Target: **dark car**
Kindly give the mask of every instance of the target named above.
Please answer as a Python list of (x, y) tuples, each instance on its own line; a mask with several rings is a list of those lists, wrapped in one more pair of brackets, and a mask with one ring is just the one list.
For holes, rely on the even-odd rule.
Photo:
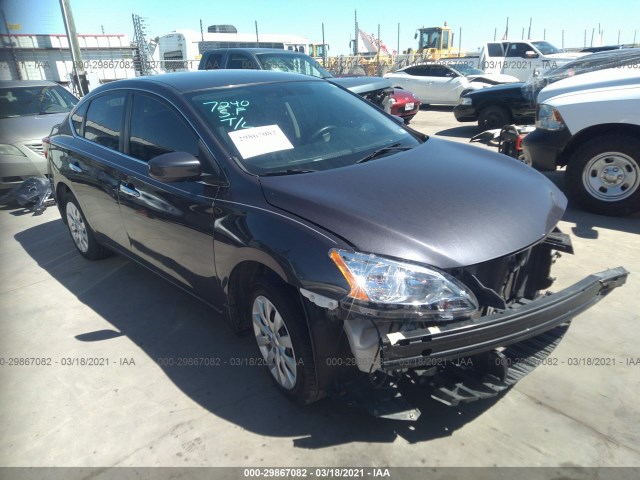
[(454, 107), (454, 117), (461, 122), (472, 122), (477, 121), (480, 128), (486, 130), (500, 128), (509, 124), (525, 124), (532, 123), (535, 118), (535, 108), (531, 103), (529, 99), (524, 96), (522, 88), (524, 84), (523, 82), (514, 83), (489, 87), (470, 92), (462, 96), (459, 104)]
[(78, 99), (61, 86), (53, 82), (45, 80), (22, 81), (0, 81), (0, 192), (15, 188), (31, 177), (41, 177), (47, 173), (47, 163), (43, 153), (42, 138), (49, 134), (53, 126), (63, 120), (71, 109), (77, 104)]
[(637, 68), (640, 61), (640, 48), (606, 51), (580, 57), (559, 67), (547, 70), (542, 75), (530, 77), (526, 82), (495, 86), (467, 93), (460, 99), (460, 103), (454, 107), (454, 115), (459, 122), (470, 122), (477, 121), (480, 128), (484, 130), (501, 128), (509, 124), (532, 124), (535, 120), (537, 94), (546, 86), (565, 78), (593, 71), (611, 68)]
[(197, 69), (201, 70), (230, 69), (248, 69), (269, 70), (303, 74), (325, 79), (358, 94), (386, 111), (390, 112), (390, 97), (392, 90), (390, 81), (380, 77), (348, 75), (335, 77), (310, 56), (303, 53), (289, 50), (266, 48), (221, 48), (205, 51), (202, 55)]
[(409, 124), (418, 112), (421, 104), (419, 99), (412, 93), (406, 90), (398, 88), (394, 88), (391, 97), (391, 114), (403, 119), (405, 124)]
[[(429, 393), (450, 404), (473, 397), (469, 392), (480, 384), (465, 381), (476, 376), (486, 382), (475, 399), (508, 387), (528, 369), (508, 369), (508, 354), (517, 351), (537, 362), (562, 338), (568, 321), (625, 281), (627, 273), (622, 267), (595, 274), (555, 294), (539, 295), (551, 285), (550, 268), (558, 250), (571, 253), (570, 239), (556, 228), (567, 203), (562, 193), (541, 174), (509, 158), (474, 147), (427, 137), (401, 125), (390, 115), (332, 83), (309, 76), (268, 71), (223, 71), (167, 74), (119, 81), (101, 86), (88, 94), (50, 138), (49, 163), (59, 208), (79, 252), (88, 259), (100, 259), (114, 250), (137, 261), (211, 305), (237, 332), (252, 331), (263, 361), (280, 391), (302, 404), (320, 399), (338, 380), (393, 385), (401, 379), (436, 385), (440, 390)], [(460, 368), (448, 360), (474, 358), (453, 387), (434, 378)]]

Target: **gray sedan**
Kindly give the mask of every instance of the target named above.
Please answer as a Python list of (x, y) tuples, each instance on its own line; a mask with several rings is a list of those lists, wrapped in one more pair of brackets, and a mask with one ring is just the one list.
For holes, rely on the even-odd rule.
[(46, 175), (47, 169), (46, 159), (43, 154), (42, 139), (50, 133), (53, 126), (61, 122), (79, 100), (61, 86), (52, 81), (0, 81), (0, 190), (7, 190), (17, 186), (30, 177)]

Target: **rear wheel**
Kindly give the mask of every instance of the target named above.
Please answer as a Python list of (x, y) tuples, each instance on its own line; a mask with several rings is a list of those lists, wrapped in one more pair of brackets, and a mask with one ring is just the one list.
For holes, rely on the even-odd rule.
[(68, 228), (74, 244), (81, 255), (90, 260), (96, 260), (104, 258), (111, 255), (111, 251), (99, 244), (95, 238), (94, 233), (88, 224), (75, 196), (69, 192), (64, 196), (64, 209)]
[(568, 162), (566, 174), (567, 180), (567, 188), (570, 198), (586, 209), (595, 213), (616, 216), (624, 216), (640, 211), (640, 140), (631, 136), (614, 134), (597, 137), (583, 144), (572, 154)]
[(292, 299), (287, 289), (274, 278), (267, 277), (256, 285), (252, 296), (251, 313), (253, 330), (258, 348), (274, 382), (281, 392), (298, 404), (312, 403), (320, 398), (316, 380), (314, 361), (311, 344), (302, 309)]
[(511, 123), (511, 116), (508, 110), (503, 107), (496, 105), (492, 105), (484, 108), (480, 111), (478, 118), (478, 124), (481, 129), (486, 130), (501, 128)]

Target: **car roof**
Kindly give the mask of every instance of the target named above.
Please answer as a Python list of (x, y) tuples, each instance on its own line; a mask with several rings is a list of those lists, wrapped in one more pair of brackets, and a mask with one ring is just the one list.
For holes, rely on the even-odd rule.
[(308, 55), (305, 53), (292, 50), (284, 49), (273, 48), (253, 47), (231, 47), (229, 48), (218, 48), (207, 50), (203, 52), (203, 56), (206, 54), (228, 51), (231, 52), (248, 52), (257, 54), (262, 53), (275, 53), (297, 55)]
[(113, 88), (132, 88), (151, 85), (167, 86), (182, 93), (227, 86), (236, 86), (265, 83), (301, 81), (324, 81), (315, 77), (300, 74), (267, 70), (237, 69), (221, 69), (219, 70), (205, 70), (199, 71), (167, 73), (111, 82), (100, 87), (100, 92)]
[(2, 80), (4, 81), (0, 81), (0, 87), (7, 88), (40, 86), (59, 86), (59, 84), (55, 82), (47, 80), (12, 80), (6, 81)]

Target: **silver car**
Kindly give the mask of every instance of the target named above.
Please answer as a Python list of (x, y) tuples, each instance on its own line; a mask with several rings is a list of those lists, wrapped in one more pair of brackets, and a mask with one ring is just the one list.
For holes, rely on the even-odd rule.
[(6, 190), (18, 186), (25, 180), (34, 176), (44, 176), (47, 172), (47, 164), (43, 153), (42, 138), (49, 135), (53, 126), (61, 122), (79, 100), (64, 88), (54, 82), (43, 80), (37, 81), (0, 81), (0, 190)]

